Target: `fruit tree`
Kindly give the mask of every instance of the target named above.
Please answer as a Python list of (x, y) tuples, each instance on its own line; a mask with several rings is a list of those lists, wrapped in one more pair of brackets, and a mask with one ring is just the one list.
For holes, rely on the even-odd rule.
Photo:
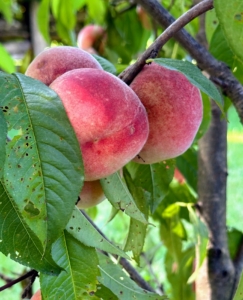
[(241, 184), (234, 172), (240, 173), (240, 151), (230, 156), (231, 145), (243, 146), (241, 125), (243, 121), (243, 57), (241, 48), (243, 43), (243, 0), (75, 0), (71, 1), (53, 0), (10, 0), (0, 2), (0, 159), (0, 252), (2, 263), (0, 269), (0, 299), (69, 299), (112, 299), (229, 300), (240, 300), (243, 289), (242, 271), (243, 267), (243, 227), (241, 223)]

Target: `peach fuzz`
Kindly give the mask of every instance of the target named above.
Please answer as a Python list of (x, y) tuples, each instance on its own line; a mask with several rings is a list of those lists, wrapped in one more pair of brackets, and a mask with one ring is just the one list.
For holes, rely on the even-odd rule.
[(201, 95), (199, 89), (190, 83), (188, 79), (183, 74), (176, 71), (167, 69), (155, 63), (145, 66), (132, 82), (130, 86), (138, 96), (145, 107), (148, 115), (150, 130), (148, 140), (140, 153), (135, 159), (136, 162), (148, 164), (155, 163), (165, 160), (177, 157), (186, 151), (191, 145), (202, 121), (203, 111)]
[(70, 71), (57, 78), (50, 86), (60, 97), (66, 110), (67, 114), (79, 141), (84, 162), (85, 180), (90, 181), (103, 178), (115, 172), (120, 169), (137, 155), (147, 140), (149, 129), (147, 114), (143, 105), (132, 89), (119, 79), (113, 75), (102, 70), (85, 68)]
[(66, 46), (56, 46), (58, 47), (49, 48), (45, 50), (35, 57), (27, 69), (25, 75), (33, 78), (39, 80), (45, 84), (49, 86), (56, 78), (70, 70), (82, 68), (91, 68), (102, 69), (101, 65), (93, 58), (91, 54), (87, 53), (87, 52), (76, 47)]
[(77, 207), (81, 209), (83, 209), (91, 207), (97, 205), (106, 199), (101, 185), (99, 180), (95, 180), (97, 181), (85, 181), (79, 197), (80, 197), (80, 199), (77, 204)]

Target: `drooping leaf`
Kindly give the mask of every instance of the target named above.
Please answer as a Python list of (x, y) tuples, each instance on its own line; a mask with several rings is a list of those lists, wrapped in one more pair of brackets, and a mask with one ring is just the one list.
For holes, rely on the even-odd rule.
[(41, 0), (37, 13), (37, 21), (38, 27), (41, 33), (48, 44), (49, 44), (51, 40), (49, 30), (50, 11), (50, 0), (43, 0), (42, 2)]
[(120, 300), (124, 299), (125, 300), (129, 299), (140, 300), (157, 300), (161, 299), (165, 300), (168, 299), (167, 296), (161, 296), (154, 293), (149, 292), (137, 286), (135, 282), (130, 279), (122, 270), (119, 266), (114, 264), (108, 257), (100, 253), (97, 253), (99, 261), (99, 267), (101, 275), (98, 279), (100, 283), (112, 291), (112, 293), (116, 295)]
[(15, 71), (15, 66), (13, 58), (10, 55), (2, 44), (0, 44), (0, 68), (4, 71), (10, 73), (16, 72)]
[(127, 255), (120, 249), (115, 246), (110, 242), (105, 239), (89, 221), (84, 215), (83, 213), (78, 210), (79, 209), (75, 207), (73, 211), (72, 217), (70, 219), (66, 227), (66, 230), (74, 237), (79, 241), (85, 245), (90, 247), (94, 247), (112, 254), (115, 254), (122, 257), (129, 258), (129, 256)]
[(239, 248), (242, 242), (243, 238), (243, 233), (240, 231), (234, 228), (227, 228), (228, 245), (231, 258), (234, 259), (235, 259), (239, 250)]
[(177, 60), (164, 58), (157, 58), (159, 59), (154, 59), (155, 62), (167, 68), (172, 70), (176, 70), (184, 74), (190, 82), (201, 90), (210, 97), (215, 100), (218, 105), (222, 110), (223, 108), (223, 100), (218, 90), (214, 84), (207, 78), (206, 78), (198, 68), (190, 62), (186, 61)]
[(76, 22), (76, 18), (73, 7), (73, 1), (59, 0), (58, 16), (57, 17), (61, 22), (68, 30), (72, 30), (74, 27)]
[(243, 10), (243, 2), (240, 0), (233, 0), (229, 1), (225, 0), (215, 0), (214, 3), (215, 10), (221, 26), (224, 32), (226, 39), (232, 50), (241, 61), (243, 62), (242, 46), (243, 42), (243, 37), (242, 33), (243, 27), (243, 16), (242, 12)]
[(6, 147), (7, 133), (7, 126), (6, 121), (3, 114), (1, 107), (1, 101), (0, 104), (0, 178), (2, 177), (3, 171), (3, 167), (5, 159), (6, 152), (5, 147)]
[(118, 173), (116, 172), (108, 177), (100, 180), (104, 192), (107, 198), (115, 208), (119, 209), (123, 211), (128, 215), (133, 218), (141, 222), (146, 224), (147, 223), (146, 219), (144, 215), (139, 209), (136, 204), (133, 198), (126, 185)]
[(51, 254), (44, 249), (37, 235), (33, 233), (33, 232), (26, 223), (23, 217), (20, 213), (15, 203), (11, 197), (6, 190), (3, 183), (0, 178), (0, 250), (4, 255), (8, 256), (12, 259), (26, 266), (34, 269), (41, 272), (49, 274), (58, 274), (61, 270), (52, 259)]
[[(144, 244), (146, 235), (147, 225), (135, 219), (131, 218), (130, 217), (130, 222), (129, 231), (125, 245), (124, 250), (127, 251), (132, 251), (135, 260), (139, 265), (140, 263), (140, 255), (143, 249)], [(124, 169), (123, 173), (129, 190), (131, 193), (136, 203), (136, 204), (139, 208), (144, 214), (146, 218), (147, 221), (148, 219), (149, 207), (146, 195), (146, 192), (140, 187), (135, 186), (134, 182), (133, 182), (129, 173), (126, 169)]]
[(126, 167), (128, 170), (135, 185), (142, 188), (146, 191), (150, 193), (150, 207), (152, 214), (164, 198), (168, 192), (169, 188), (169, 185), (173, 178), (175, 165), (175, 160), (172, 159), (158, 163), (149, 165), (138, 164), (131, 161)]
[[(8, 0), (6, 1), (0, 1), (0, 13), (2, 13), (7, 22), (10, 23), (12, 22), (13, 18), (12, 1)], [(0, 56), (1, 58), (1, 54)]]
[[(10, 77), (0, 73), (0, 86), (1, 104), (4, 108), (4, 116), (8, 124), (8, 134), (16, 130), (16, 135), (6, 144), (6, 156), (4, 170), (4, 184), (19, 213), (26, 223), (39, 239), (44, 247), (57, 239), (65, 227), (71, 215), (82, 186), (83, 178), (83, 169), (80, 148), (73, 130), (60, 100), (56, 93), (42, 83), (24, 75), (18, 74)], [(8, 243), (8, 239), (3, 242)]]
[(104, 70), (112, 74), (116, 75), (117, 73), (115, 66), (109, 61), (106, 59), (98, 55), (94, 54), (93, 55), (93, 56), (100, 64)]
[(99, 274), (98, 263), (98, 259), (94, 248), (88, 247), (79, 242), (65, 230), (62, 235), (54, 244), (52, 250), (53, 258), (57, 264), (61, 266), (64, 270), (57, 276), (53, 276), (41, 274), (40, 279), (41, 288), (43, 300), (48, 299), (56, 299), (63, 300), (70, 299), (74, 300), (87, 299), (99, 300), (95, 296), (91, 297), (96, 291), (97, 277)]
[(102, 24), (104, 20), (106, 10), (105, 7), (105, 2), (103, 1), (97, 0), (93, 0), (91, 1), (87, 1), (87, 4), (86, 2), (88, 9), (89, 15), (93, 23), (94, 22), (100, 24)]

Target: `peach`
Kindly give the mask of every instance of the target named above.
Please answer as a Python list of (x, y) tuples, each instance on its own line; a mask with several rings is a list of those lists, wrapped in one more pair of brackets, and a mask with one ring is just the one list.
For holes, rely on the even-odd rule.
[(76, 47), (66, 46), (59, 46), (57, 47), (49, 48), (40, 53), (31, 63), (27, 69), (25, 75), (29, 76), (33, 78), (41, 81), (45, 84), (49, 86), (56, 78), (70, 70), (82, 68), (91, 68), (102, 69), (99, 63), (93, 58), (91, 54), (87, 53), (87, 52)]
[(79, 48), (87, 51), (92, 54), (97, 54), (97, 50), (99, 52), (103, 52), (104, 48), (104, 45), (106, 41), (106, 32), (104, 28), (98, 25), (93, 24), (89, 24), (89, 25), (83, 27), (80, 31), (78, 35), (77, 42), (77, 44)]
[(102, 189), (102, 187), (99, 180), (95, 180), (97, 181), (85, 181), (82, 189), (80, 195), (80, 199), (77, 204), (77, 207), (81, 209), (89, 208), (98, 204), (104, 200), (106, 199), (106, 198)]
[(42, 298), (40, 288), (31, 298), (31, 300), (41, 300)]
[(91, 181), (103, 178), (115, 172), (121, 168), (138, 154), (147, 140), (149, 129), (147, 114), (143, 105), (133, 90), (117, 77), (103, 70), (84, 68), (70, 71), (57, 78), (50, 86), (58, 94), (62, 101), (70, 121), (73, 127), (80, 145), (84, 163), (85, 177), (85, 181)]
[(188, 79), (183, 74), (176, 71), (167, 69), (153, 62), (152, 64), (144, 66), (141, 72), (135, 77), (130, 86), (138, 96), (145, 107), (148, 114), (149, 124), (150, 130), (148, 140), (140, 153), (134, 160), (139, 163), (150, 164), (177, 157), (186, 151), (191, 145), (202, 121), (203, 111), (201, 95), (199, 89), (190, 83)]

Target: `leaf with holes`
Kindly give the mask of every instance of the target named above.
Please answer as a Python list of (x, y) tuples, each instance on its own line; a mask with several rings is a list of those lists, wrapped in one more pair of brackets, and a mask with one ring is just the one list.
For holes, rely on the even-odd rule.
[(147, 223), (146, 219), (144, 215), (139, 209), (136, 204), (134, 200), (125, 183), (117, 172), (108, 177), (100, 180), (103, 190), (107, 198), (115, 208), (119, 209), (123, 211), (128, 215), (133, 218), (143, 223)]
[(82, 213), (76, 207), (73, 211), (72, 217), (70, 219), (66, 227), (66, 230), (74, 237), (79, 241), (85, 245), (90, 247), (94, 247), (107, 252), (110, 253), (115, 254), (122, 257), (129, 258), (129, 256), (127, 255), (120, 249), (115, 246), (110, 242), (104, 238)]
[(96, 292), (97, 276), (99, 275), (98, 260), (95, 249), (82, 244), (78, 241), (65, 230), (64, 230), (63, 234), (54, 244), (52, 249), (53, 257), (57, 264), (61, 266), (64, 270), (57, 276), (52, 276), (41, 274), (40, 279), (41, 288), (43, 299), (56, 299), (63, 300), (70, 299), (74, 300), (85, 299), (91, 299), (98, 300), (98, 298), (92, 295)]
[[(3, 113), (8, 125), (8, 135), (13, 138), (6, 144), (6, 155), (3, 178), (6, 189), (20, 215), (19, 224), (23, 220), (39, 239), (44, 248), (54, 242), (61, 234), (71, 216), (76, 201), (81, 190), (83, 179), (83, 169), (79, 144), (65, 112), (61, 101), (56, 93), (40, 82), (29, 77), (19, 74), (7, 75), (0, 73), (0, 105), (4, 108)], [(5, 243), (10, 242), (6, 239)]]
[(120, 300), (124, 299), (125, 300), (129, 299), (150, 300), (168, 300), (167, 296), (162, 296), (152, 293), (141, 288), (123, 272), (119, 265), (115, 265), (108, 257), (100, 253), (97, 253), (99, 260), (99, 267), (101, 275), (98, 279), (100, 283), (112, 291), (112, 293), (116, 295)]
[(0, 178), (0, 246), (0, 250), (4, 255), (8, 256), (12, 259), (26, 266), (45, 273), (52, 274), (58, 274), (61, 270), (52, 259), (51, 254), (46, 251), (44, 255), (44, 249), (40, 242), (38, 237), (33, 232), (25, 222), (18, 209), (15, 203), (6, 190)]

